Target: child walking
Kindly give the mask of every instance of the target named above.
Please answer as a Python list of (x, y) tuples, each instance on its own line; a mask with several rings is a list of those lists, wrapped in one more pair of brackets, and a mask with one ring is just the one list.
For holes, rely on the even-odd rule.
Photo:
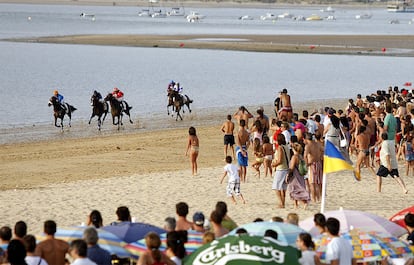
[(226, 166), (224, 166), (224, 173), (221, 179), (220, 184), (222, 184), (225, 177), (228, 176), (228, 182), (226, 192), (228, 197), (231, 197), (233, 204), (237, 204), (236, 200), (235, 200), (234, 196), (239, 196), (242, 201), (244, 205), (246, 202), (243, 196), (240, 191), (240, 178), (239, 174), (240, 170), (238, 169), (236, 165), (232, 164), (232, 157), (230, 156), (226, 156)]

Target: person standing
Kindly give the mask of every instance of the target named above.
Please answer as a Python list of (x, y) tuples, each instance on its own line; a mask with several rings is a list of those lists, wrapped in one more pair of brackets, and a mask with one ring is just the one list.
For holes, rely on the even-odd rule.
[(231, 115), (227, 115), (227, 119), (223, 124), (221, 128), (221, 130), (224, 134), (224, 156), (226, 157), (228, 152), (228, 148), (229, 146), (232, 152), (232, 158), (235, 159), (235, 155), (234, 146), (235, 142), (234, 133), (234, 129), (235, 127), (234, 122), (231, 121), (232, 118)]
[(279, 134), (277, 138), (278, 146), (276, 150), (274, 159), (272, 162), (272, 167), (275, 167), (274, 176), (272, 187), (272, 190), (275, 190), (277, 197), (279, 201), (279, 208), (285, 208), (285, 200), (287, 185), (285, 178), (289, 171), (290, 151), (286, 144), (285, 138), (283, 134)]
[(240, 126), (239, 131), (237, 135), (237, 144), (236, 151), (238, 162), (240, 169), (240, 176), (241, 182), (245, 183), (246, 181), (246, 177), (248, 162), (248, 155), (247, 151), (248, 147), (250, 134), (249, 133), (246, 129), (245, 127), (246, 125), (246, 121), (242, 119), (241, 121), (240, 119)]
[(240, 124), (240, 121), (243, 120), (245, 121), (245, 128), (248, 129), (249, 127), (249, 119), (254, 117), (244, 106), (240, 106), (238, 110), (233, 114), (233, 117), (237, 119), (239, 124)]
[(308, 178), (307, 180), (312, 201), (315, 202), (319, 202), (321, 198), (322, 187), (323, 173), (323, 167), (322, 163), (324, 151), (322, 143), (318, 141), (313, 140), (313, 137), (311, 133), (305, 133), (305, 138), (304, 159), (308, 167)]
[(194, 127), (190, 127), (189, 130), (189, 135), (187, 145), (187, 149), (185, 155), (190, 157), (190, 160), (192, 172), (192, 176), (196, 176), (198, 171), (197, 164), (197, 160), (199, 152), (199, 139), (196, 134), (196, 130)]
[(283, 120), (283, 116), (284, 117), (289, 121), (292, 119), (293, 115), (293, 110), (292, 108), (290, 95), (288, 95), (288, 92), (286, 88), (284, 88), (280, 93), (279, 97), (280, 99), (281, 107), (278, 111), (278, 114), (279, 118)]
[(227, 156), (226, 159), (226, 165), (224, 168), (224, 173), (220, 181), (221, 185), (223, 181), (226, 176), (228, 176), (228, 182), (227, 186), (226, 191), (228, 197), (231, 197), (233, 203), (235, 204), (237, 203), (234, 197), (235, 196), (240, 197), (240, 198), (244, 204), (245, 202), (244, 198), (240, 190), (240, 178), (239, 174), (240, 170), (233, 163), (232, 165), (232, 160), (231, 156)]
[(404, 194), (408, 193), (404, 181), (400, 178), (398, 170), (398, 162), (396, 157), (395, 144), (395, 140), (389, 140), (387, 131), (381, 134), (382, 141), (380, 153), (380, 166), (377, 172), (377, 191), (381, 193), (382, 177), (386, 177), (389, 175), (396, 180), (402, 189)]

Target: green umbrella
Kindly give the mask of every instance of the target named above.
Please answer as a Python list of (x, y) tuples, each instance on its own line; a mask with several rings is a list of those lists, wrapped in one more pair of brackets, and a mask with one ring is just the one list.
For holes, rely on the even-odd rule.
[(301, 256), (301, 252), (297, 249), (291, 246), (280, 245), (277, 241), (259, 236), (240, 235), (223, 237), (204, 245), (183, 260), (185, 265), (242, 265), (275, 264), (300, 265), (298, 260)]

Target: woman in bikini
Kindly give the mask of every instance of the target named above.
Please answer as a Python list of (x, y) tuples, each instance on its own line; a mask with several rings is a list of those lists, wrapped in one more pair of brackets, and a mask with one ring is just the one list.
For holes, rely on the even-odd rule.
[(199, 151), (199, 140), (196, 134), (196, 130), (194, 127), (190, 127), (189, 130), (189, 134), (187, 148), (185, 155), (189, 155), (192, 170), (192, 174), (193, 176), (197, 175), (197, 159)]

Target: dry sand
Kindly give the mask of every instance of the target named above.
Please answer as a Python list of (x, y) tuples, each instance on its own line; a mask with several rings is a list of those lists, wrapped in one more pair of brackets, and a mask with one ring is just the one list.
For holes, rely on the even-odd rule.
[[(247, 201), (247, 205), (232, 205), (225, 195), (225, 184), (218, 184), (223, 170), (223, 141), (220, 128), (225, 116), (236, 108), (230, 108), (220, 113), (211, 112), (186, 114), (184, 122), (171, 121), (171, 117), (165, 117), (163, 121), (167, 128), (176, 124), (177, 129), (143, 129), (150, 121), (141, 119), (141, 129), (136, 125), (125, 125), (126, 129), (119, 132), (109, 125), (106, 132), (99, 133), (93, 128), (93, 135), (71, 135), (77, 130), (87, 130), (90, 126), (79, 124), (61, 133), (50, 125), (49, 129), (55, 135), (48, 140), (41, 140), (41, 135), (28, 137), (23, 141), (0, 145), (0, 177), (1, 189), (0, 194), (2, 217), (2, 225), (12, 225), (19, 220), (24, 220), (28, 223), (30, 233), (40, 233), (43, 221), (50, 219), (56, 220), (59, 226), (66, 226), (82, 224), (91, 210), (97, 209), (102, 212), (105, 224), (115, 220), (115, 211), (118, 206), (127, 205), (137, 220), (162, 226), (164, 217), (175, 215), (175, 204), (180, 201), (186, 201), (190, 206), (190, 217), (196, 211), (203, 211), (208, 217), (218, 199), (229, 203), (229, 214), (240, 224), (247, 223), (258, 217), (268, 220), (273, 216), (285, 217), (290, 212), (297, 212), (302, 220), (321, 210), (319, 204), (311, 204), (308, 210), (294, 210), (289, 200), (286, 209), (276, 209), (277, 203), (275, 194), (271, 189), (272, 177), (257, 179), (250, 168), (248, 170), (247, 183), (242, 185), (241, 189)], [(414, 182), (414, 177), (403, 177), (410, 192), (404, 195), (393, 179), (384, 179), (383, 194), (376, 193), (375, 179), (368, 170), (363, 170), (363, 181), (355, 182), (349, 172), (338, 173), (330, 176), (328, 182), (326, 210), (334, 210), (340, 207), (371, 212), (387, 218), (399, 209), (410, 206), (413, 202), (412, 189)], [(199, 176), (192, 177), (188, 160), (184, 155), (189, 125), (196, 125), (200, 141)], [(329, 102), (325, 101), (302, 104), (300, 109), (305, 108), (310, 110)], [(343, 101), (332, 101), (332, 106), (343, 106)], [(265, 111), (271, 116), (271, 110), (269, 106)], [(26, 134), (31, 128), (23, 130)]]

